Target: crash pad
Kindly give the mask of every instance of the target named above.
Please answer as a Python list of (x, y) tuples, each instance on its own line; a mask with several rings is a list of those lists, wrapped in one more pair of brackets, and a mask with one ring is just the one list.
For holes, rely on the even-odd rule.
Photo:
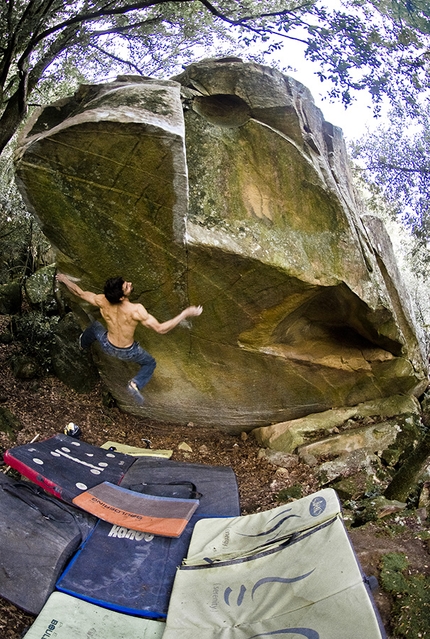
[(167, 459), (143, 457), (137, 459), (133, 465), (128, 469), (121, 482), (121, 487), (136, 491), (143, 491), (155, 488), (159, 485), (176, 484), (191, 482), (199, 494), (199, 505), (195, 514), (211, 516), (227, 517), (240, 515), (239, 494), (235, 474), (231, 467), (205, 465), (182, 462)]
[(95, 518), (46, 494), (42, 489), (29, 482), (18, 481), (0, 473), (0, 595), (18, 607), (32, 614), (38, 614), (55, 587), (55, 583), (68, 561), (91, 532), (97, 522)]
[(77, 639), (81, 638), (102, 639), (161, 639), (163, 635), (165, 624), (159, 621), (144, 619), (123, 614), (97, 606), (60, 592), (54, 592), (50, 597), (38, 617), (25, 635), (26, 639)]
[(89, 444), (63, 434), (58, 434), (43, 441), (23, 445), (7, 450), (4, 454), (4, 462), (43, 488), (48, 492), (69, 503), (80, 493), (105, 481), (115, 484), (119, 484), (128, 468), (134, 463), (136, 458), (122, 453), (103, 449)]
[(180, 499), (173, 497), (165, 497), (149, 494), (145, 494), (117, 486), (108, 482), (104, 482), (82, 493), (73, 499), (73, 503), (84, 510), (108, 522), (140, 531), (170, 537), (179, 537), (193, 513), (197, 508), (199, 503), (197, 499)]
[(286, 543), (299, 533), (319, 525), (341, 514), (341, 506), (336, 493), (333, 489), (324, 489), (314, 494), (270, 510), (230, 519), (220, 518), (199, 521), (191, 541), (185, 564), (190, 565), (204, 563), (214, 563), (252, 555), (265, 549), (277, 542)]
[(195, 515), (191, 519), (181, 536), (177, 538), (160, 537), (99, 521), (91, 536), (75, 556), (57, 583), (57, 590), (70, 594), (99, 605), (122, 612), (152, 618), (165, 618), (177, 568), (186, 556), (193, 528), (199, 518)]
[[(169, 606), (164, 639), (189, 639), (192, 635), (204, 639), (218, 639), (225, 636), (231, 639), (248, 639), (260, 637), (291, 635), (295, 638), (320, 639), (357, 639), (358, 635), (367, 639), (383, 639), (385, 635), (368, 587), (351, 545), (340, 514), (325, 518), (323, 513), (314, 526), (309, 526), (308, 516), (303, 529), (297, 528), (291, 533), (285, 525), (285, 534), (276, 534), (262, 546), (256, 536), (261, 532), (265, 535), (276, 519), (277, 514), (269, 510), (262, 514), (267, 521), (261, 521), (260, 531), (255, 525), (247, 526), (253, 515), (230, 519), (222, 535), (227, 547), (230, 538), (234, 539), (227, 558), (219, 541), (220, 528), (202, 522), (196, 524), (186, 561), (177, 570)], [(242, 552), (238, 542), (241, 536), (246, 546)], [(249, 530), (253, 536), (250, 544), (245, 536)], [(205, 536), (196, 543), (194, 536)], [(295, 501), (295, 507), (300, 511), (302, 506)], [(240, 534), (235, 540), (235, 526)], [(198, 553), (191, 555), (197, 547)]]
[(127, 454), (134, 456), (144, 456), (157, 457), (170, 458), (173, 453), (173, 449), (154, 449), (137, 447), (112, 441), (108, 441), (102, 444), (102, 448), (106, 449), (110, 449)]

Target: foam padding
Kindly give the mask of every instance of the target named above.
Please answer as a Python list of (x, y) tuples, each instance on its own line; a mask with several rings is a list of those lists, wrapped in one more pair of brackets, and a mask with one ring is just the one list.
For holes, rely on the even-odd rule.
[(109, 451), (89, 444), (63, 434), (58, 434), (44, 441), (20, 446), (7, 450), (4, 455), (4, 461), (20, 473), (42, 487), (48, 492), (71, 504), (73, 499), (84, 491), (106, 481), (116, 484), (120, 483), (126, 471), (135, 461), (134, 457), (119, 452)]
[(169, 605), (164, 639), (217, 639), (224, 637), (235, 639), (290, 636), (295, 638), (320, 639), (385, 639), (385, 634), (365, 579), (358, 563), (343, 523), (334, 491), (328, 489), (293, 503), (289, 514), (287, 506), (252, 515), (232, 519), (217, 526), (203, 520), (196, 525), (187, 557), (177, 571)]
[(203, 519), (197, 523), (191, 542), (186, 560), (187, 565), (198, 565), (202, 563), (213, 563), (251, 556), (268, 548), (275, 543), (286, 543), (297, 534), (320, 525), (332, 519), (341, 514), (341, 505), (334, 489), (328, 488), (290, 503), (269, 510), (235, 518), (225, 518)]
[(121, 482), (121, 487), (137, 491), (145, 492), (145, 485), (154, 488), (159, 484), (189, 482), (193, 483), (199, 495), (199, 505), (195, 514), (223, 517), (240, 516), (240, 509), (238, 488), (236, 478), (232, 468), (221, 466), (213, 466), (174, 461), (166, 459), (148, 458), (137, 458), (135, 463), (129, 468)]
[(1, 473), (0, 475), (0, 596), (31, 614), (38, 614), (55, 587), (55, 583), (68, 561), (77, 550), (82, 541), (86, 539), (96, 524), (96, 519), (77, 509), (61, 502), (48, 495), (38, 487), (28, 482), (16, 481)]
[(25, 635), (26, 639), (81, 639), (85, 638), (98, 639), (162, 639), (165, 627), (163, 622), (135, 617), (108, 610), (60, 592), (54, 592), (31, 627)]
[(187, 552), (192, 532), (198, 517), (194, 515), (179, 538), (158, 537), (100, 521), (91, 536), (76, 555), (56, 584), (57, 589), (105, 607), (122, 612), (153, 618), (162, 618), (166, 616), (171, 592), (176, 572)]
[(145, 456), (155, 457), (170, 458), (173, 453), (173, 449), (152, 449), (137, 447), (112, 441), (108, 441), (102, 444), (102, 448), (107, 449), (112, 449), (116, 451), (135, 456)]
[(199, 503), (197, 499), (181, 499), (143, 494), (117, 486), (108, 482), (104, 482), (82, 493), (73, 499), (73, 503), (84, 510), (108, 522), (143, 532), (171, 537), (179, 537)]

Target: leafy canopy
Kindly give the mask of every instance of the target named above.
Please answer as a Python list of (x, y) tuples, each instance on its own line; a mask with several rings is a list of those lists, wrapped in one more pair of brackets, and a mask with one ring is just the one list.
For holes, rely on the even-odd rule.
[(426, 103), (413, 120), (408, 118), (403, 108), (399, 107), (391, 111), (388, 123), (379, 127), (374, 133), (365, 136), (352, 146), (352, 156), (359, 160), (364, 168), (366, 181), (374, 191), (382, 193), (389, 205), (393, 217), (398, 218), (411, 233), (415, 240), (412, 256), (415, 260), (417, 269), (426, 270), (430, 261), (430, 202), (428, 196), (430, 189), (430, 104)]
[(230, 53), (233, 49), (260, 42), (269, 50), (280, 44), (267, 42), (284, 25), (284, 34), (302, 22), (302, 16), (313, 11), (313, 1), (276, 0), (254, 1), (219, 0), (212, 3), (207, 0), (5, 0), (0, 5), (0, 153), (26, 115), (31, 98), (47, 78), (62, 79), (78, 68), (88, 78), (117, 71), (149, 75), (172, 71), (180, 64), (194, 58), (196, 46), (200, 52), (223, 50)]
[(313, 41), (309, 43), (306, 53), (308, 58), (321, 64), (322, 68), (318, 73), (322, 81), (328, 80), (332, 82), (331, 96), (348, 104), (353, 100), (354, 92), (365, 89), (369, 91), (378, 109), (385, 95), (392, 103), (402, 102), (411, 114), (419, 111), (419, 96), (428, 90), (430, 82), (430, 5), (427, 0), (343, 0), (343, 9), (330, 11), (325, 8), (317, 9), (320, 27), (315, 28)]
[(0, 5), (0, 153), (20, 125), (32, 103), (40, 102), (48, 87), (58, 94), (64, 82), (96, 79), (114, 72), (154, 75), (177, 71), (180, 65), (202, 56), (237, 53), (248, 59), (262, 60), (265, 54), (278, 50), (287, 39), (303, 42), (305, 56), (320, 64), (319, 78), (332, 82), (331, 95), (348, 103), (353, 99), (354, 91), (368, 88), (377, 103), (383, 95), (398, 96), (411, 105), (416, 104), (416, 95), (429, 85), (430, 19), (426, 0), (339, 0), (338, 8), (326, 8), (322, 0), (4, 0)]

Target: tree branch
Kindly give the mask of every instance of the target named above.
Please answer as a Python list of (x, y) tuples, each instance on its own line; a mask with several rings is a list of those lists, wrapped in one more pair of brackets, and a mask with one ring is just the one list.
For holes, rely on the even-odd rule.
[(367, 168), (370, 170), (375, 170), (382, 166), (390, 170), (407, 173), (411, 173), (411, 174), (415, 173), (427, 175), (430, 175), (430, 170), (423, 167), (418, 168), (414, 168), (406, 166), (401, 166), (390, 163), (384, 161), (380, 161), (374, 164), (370, 164)]
[(297, 11), (313, 5), (313, 2), (305, 2), (292, 9), (286, 9), (279, 11), (265, 13), (254, 15), (246, 16), (237, 20), (229, 18), (221, 12), (208, 0), (198, 0), (211, 14), (225, 21), (234, 26), (243, 26), (243, 23), (260, 18), (273, 17), (279, 16), (280, 17), (290, 14), (294, 16)]
[(245, 23), (262, 17), (271, 17), (280, 16), (291, 14), (295, 15), (294, 12), (312, 4), (306, 2), (293, 10), (282, 10), (278, 12), (268, 13), (255, 16), (247, 16), (236, 20), (228, 17), (217, 9), (207, 0), (198, 0), (211, 14), (232, 26), (242, 27), (258, 35), (265, 34), (269, 34), (297, 41), (307, 45), (307, 41), (302, 39), (290, 36), (287, 33), (283, 34), (266, 27), (254, 27)]
[(91, 43), (90, 47), (98, 51), (104, 55), (114, 60), (135, 70), (139, 75), (144, 76), (143, 72), (140, 70), (138, 66), (130, 61), (124, 60), (117, 56), (99, 47), (95, 44)]
[(95, 37), (99, 37), (105, 35), (126, 33), (131, 30), (146, 25), (155, 24), (162, 21), (162, 16), (157, 17), (141, 21), (120, 27), (115, 27), (111, 29), (107, 29), (102, 31), (93, 31), (91, 34), (91, 38)]
[(78, 14), (71, 18), (63, 22), (53, 26), (47, 29), (30, 39), (29, 43), (21, 56), (18, 64), (23, 65), (37, 45), (43, 40), (56, 33), (70, 27), (78, 28), (84, 23), (93, 21), (98, 19), (115, 15), (123, 15), (127, 13), (141, 9), (146, 9), (173, 1), (178, 3), (191, 2), (195, 0), (143, 0), (143, 1), (111, 9), (101, 9), (98, 11)]

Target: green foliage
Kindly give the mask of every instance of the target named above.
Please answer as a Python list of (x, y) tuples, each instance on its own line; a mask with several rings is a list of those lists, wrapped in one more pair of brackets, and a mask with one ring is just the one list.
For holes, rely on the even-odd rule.
[(383, 556), (381, 570), (381, 585), (386, 592), (393, 593), (397, 593), (402, 592), (406, 589), (407, 581), (402, 573), (408, 568), (408, 561), (405, 555), (401, 553), (390, 553)]
[(429, 35), (430, 13), (428, 3), (408, 0), (376, 0), (372, 2), (365, 0), (347, 0), (344, 4), (346, 11), (317, 9), (318, 24), (315, 28), (314, 37), (308, 46), (306, 54), (310, 59), (321, 64), (322, 68), (319, 74), (321, 81), (330, 80), (333, 86), (329, 93), (335, 99), (341, 98), (346, 105), (353, 101), (355, 91), (368, 89), (378, 109), (385, 95), (393, 102), (401, 101), (412, 114), (420, 113), (419, 95), (429, 89), (430, 41)]
[(414, 28), (424, 34), (430, 34), (430, 8), (427, 0), (373, 0), (372, 4), (383, 14), (388, 15), (395, 19), (399, 24), (403, 24)]
[(44, 310), (33, 310), (18, 316), (13, 317), (11, 329), (14, 335), (21, 343), (21, 354), (33, 357), (37, 360), (41, 370), (46, 373), (51, 371), (52, 364), (51, 355), (51, 348), (55, 339), (54, 334), (54, 330), (60, 318), (57, 315), (47, 316)]
[(21, 280), (26, 276), (33, 274), (38, 268), (46, 264), (50, 246), (46, 238), (35, 221), (26, 211), (21, 214), (15, 210), (11, 215), (5, 215), (0, 209), (0, 284), (4, 284), (17, 279)]
[(367, 146), (366, 137), (351, 145), (351, 151), (360, 162), (353, 166), (354, 181), (358, 190), (366, 212), (381, 218), (390, 236), (397, 264), (401, 273), (402, 279), (411, 299), (417, 322), (422, 332), (422, 342), (428, 356), (430, 352), (430, 298), (428, 294), (428, 265), (430, 261), (430, 255), (426, 243), (418, 240), (411, 233), (410, 227), (406, 225), (403, 219), (402, 212), (396, 201), (389, 201), (384, 195), (383, 185), (375, 175), (362, 166), (365, 161), (361, 155), (361, 148), (365, 152)]
[(387, 592), (393, 595), (392, 624), (395, 637), (406, 637), (410, 639), (416, 639), (427, 636), (430, 625), (430, 578), (423, 574), (409, 574), (408, 568), (409, 564), (407, 557), (402, 553), (390, 553), (382, 557), (380, 580), (382, 588)]
[(30, 229), (32, 223), (31, 218), (26, 211), (14, 181), (12, 164), (10, 156), (10, 148), (7, 153), (0, 157), (0, 284), (22, 277), (26, 269), (27, 255), (27, 248), (29, 244)]
[[(41, 266), (47, 263), (47, 257), (50, 247), (49, 243), (32, 216), (26, 211), (12, 178), (9, 183), (0, 181), (0, 284), (4, 284), (14, 280), (22, 280), (33, 273)], [(2, 190), (3, 185), (7, 188)]]
[(365, 178), (374, 195), (380, 194), (386, 199), (392, 217), (397, 218), (411, 233), (415, 240), (411, 253), (415, 269), (426, 272), (430, 258), (430, 206), (428, 195), (430, 188), (430, 105), (425, 105), (417, 117), (412, 121), (407, 118), (404, 110), (399, 107), (391, 112), (388, 124), (381, 125), (376, 132), (367, 135), (353, 145), (352, 154), (365, 168)]
[(422, 328), (427, 352), (430, 352), (430, 299), (428, 293), (428, 270), (430, 262), (430, 207), (428, 197), (430, 185), (430, 107), (427, 103), (416, 118), (411, 120), (400, 106), (392, 110), (388, 124), (381, 125), (374, 133), (365, 135), (362, 139), (354, 143), (351, 148), (352, 157), (359, 162), (354, 170), (368, 210), (384, 219), (392, 239), (397, 260), (405, 283), (414, 304), (417, 320)]
[(86, 77), (83, 72), (79, 70), (80, 57), (71, 55), (60, 57), (53, 62), (49, 69), (49, 73), (43, 76), (35, 88), (31, 96), (29, 103), (29, 114), (33, 112), (33, 107), (38, 107), (55, 102), (65, 96), (73, 94), (77, 89), (80, 84), (86, 82)]
[(281, 502), (286, 502), (292, 499), (300, 499), (303, 495), (303, 490), (301, 484), (296, 484), (287, 488), (283, 489), (279, 492), (277, 496), (277, 500)]
[(50, 245), (33, 216), (29, 213), (15, 182), (13, 155), (15, 145), (13, 140), (6, 148), (4, 153), (0, 157), (0, 285), (15, 280), (21, 280), (52, 260), (50, 253)]
[(5, 406), (0, 406), (0, 432), (5, 433), (12, 440), (16, 439), (16, 434), (22, 427), (22, 425), (14, 414)]

